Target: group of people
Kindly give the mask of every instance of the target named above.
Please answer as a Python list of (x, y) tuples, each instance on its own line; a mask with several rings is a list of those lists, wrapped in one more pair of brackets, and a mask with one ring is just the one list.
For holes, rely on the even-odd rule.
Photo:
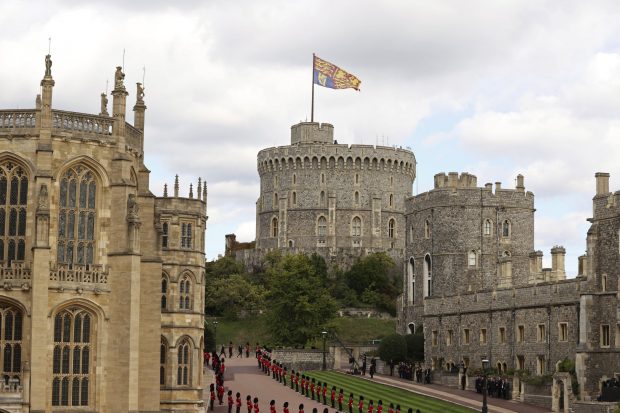
[(429, 368), (422, 368), (422, 364), (415, 364), (408, 362), (400, 362), (397, 367), (398, 374), (400, 379), (414, 380), (418, 383), (423, 384), (431, 384), (432, 380), (432, 370)]
[[(209, 405), (211, 410), (213, 410), (216, 397), (217, 397), (219, 404), (222, 405), (225, 391), (224, 384), (224, 374), (226, 369), (225, 362), (225, 357), (222, 351), (219, 356), (214, 350), (212, 353), (206, 352), (204, 354), (205, 369), (210, 366), (213, 369), (215, 377), (215, 383), (210, 383), (210, 396)], [(231, 397), (231, 390), (228, 393), (229, 400)]]
[[(511, 383), (507, 380), (503, 378), (499, 377), (487, 377), (487, 393), (490, 397), (506, 399), (507, 400), (511, 398)], [(475, 380), (475, 388), (477, 393), (482, 393), (484, 389), (484, 377), (478, 376)]]
[[(291, 369), (290, 375), (288, 375), (286, 367), (280, 362), (271, 359), (271, 352), (266, 348), (262, 348), (257, 345), (256, 350), (256, 355), (258, 367), (266, 374), (271, 376), (274, 380), (279, 382), (304, 396), (327, 406), (331, 404), (332, 409), (336, 409), (340, 412), (345, 412), (344, 407), (344, 391), (341, 387), (338, 392), (336, 386), (329, 387), (327, 382), (317, 381), (315, 378)], [(364, 396), (360, 394), (357, 406), (357, 413), (375, 413), (375, 408), (373, 400), (369, 400), (366, 410), (365, 407)], [(350, 392), (347, 405), (348, 409), (348, 413), (353, 413), (354, 405), (354, 394)], [(387, 413), (401, 413), (400, 405), (395, 405), (391, 402)], [(376, 408), (376, 413), (383, 413), (383, 404), (382, 400), (378, 400)], [(370, 375), (372, 376), (376, 370), (376, 361), (373, 357), (371, 361)], [(288, 407), (288, 402), (283, 405), (283, 413), (290, 413)], [(299, 413), (304, 413), (304, 404), (299, 404)], [(270, 407), (270, 413), (275, 413), (275, 407), (272, 408), (274, 401), (272, 400)], [(409, 408), (407, 413), (413, 413), (413, 409)], [(323, 413), (328, 413), (328, 408), (323, 409)], [(317, 409), (313, 407), (313, 413), (317, 413)], [(418, 408), (415, 413), (422, 413)], [(365, 355), (364, 357), (364, 364), (366, 364)], [(287, 385), (287, 374), (289, 379)], [(249, 409), (247, 413), (251, 413)]]

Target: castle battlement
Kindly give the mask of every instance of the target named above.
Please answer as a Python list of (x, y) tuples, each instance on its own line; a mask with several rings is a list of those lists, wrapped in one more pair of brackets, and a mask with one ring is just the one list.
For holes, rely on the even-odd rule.
[(604, 219), (616, 217), (620, 215), (620, 190), (613, 193), (609, 191), (609, 183), (610, 173), (602, 173), (600, 172), (595, 174), (596, 184), (596, 193), (593, 199), (593, 219)]
[(174, 181), (173, 196), (168, 197), (168, 185), (164, 184), (163, 196), (156, 198), (157, 207), (162, 211), (176, 211), (176, 213), (187, 215), (197, 215), (202, 216), (206, 213), (207, 203), (207, 183), (200, 178), (198, 178), (194, 196), (194, 186), (190, 182), (188, 196), (186, 197), (179, 196), (179, 178), (177, 174)]

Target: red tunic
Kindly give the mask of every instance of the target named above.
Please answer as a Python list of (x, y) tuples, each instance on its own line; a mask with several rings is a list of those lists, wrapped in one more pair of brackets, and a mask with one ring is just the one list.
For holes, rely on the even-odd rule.
[(369, 403), (368, 409), (368, 413), (372, 413), (374, 409), (374, 405), (370, 404)]
[(273, 406), (270, 406), (270, 413), (276, 413), (276, 409), (275, 406), (271, 405)]
[(258, 403), (256, 404), (254, 404), (254, 413), (259, 413), (259, 407)]
[(358, 404), (358, 409), (361, 410), (363, 409), (364, 405), (364, 401), (362, 400), (360, 400)]
[(236, 399), (236, 407), (240, 408), (242, 403), (241, 399), (242, 398), (238, 397)]
[(377, 408), (377, 413), (382, 413), (383, 408), (382, 405), (378, 405)]
[(211, 391), (210, 394), (210, 400), (213, 401), (215, 400), (216, 396), (214, 391)]
[[(327, 387), (328, 386), (324, 386), (322, 389), (322, 393), (323, 397), (326, 397)], [(333, 397), (332, 398), (333, 400)]]
[(348, 403), (349, 408), (351, 408), (353, 404), (354, 400), (353, 397), (350, 397)]
[(228, 401), (228, 405), (231, 406), (233, 405), (233, 398), (232, 396), (228, 396), (227, 401)]
[(343, 393), (340, 393), (338, 397), (338, 403), (341, 404), (343, 400), (344, 396)]
[(288, 407), (284, 407), (283, 409), (283, 413), (289, 413), (289, 411)]
[(332, 390), (331, 393), (331, 399), (332, 401), (335, 400), (335, 396), (336, 394), (335, 390)]
[(253, 408), (253, 404), (251, 400), (248, 400), (247, 403), (247, 407), (248, 411), (251, 411)]

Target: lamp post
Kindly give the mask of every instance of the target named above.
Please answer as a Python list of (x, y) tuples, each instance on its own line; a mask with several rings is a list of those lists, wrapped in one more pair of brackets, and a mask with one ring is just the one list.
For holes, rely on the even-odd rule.
[(323, 351), (322, 366), (322, 370), (325, 371), (326, 369), (326, 339), (327, 331), (322, 331), (323, 345)]
[(217, 329), (218, 321), (216, 320), (213, 321), (214, 331), (214, 340), (215, 350), (217, 353), (217, 339), (216, 341)]
[(487, 358), (482, 360), (483, 372), (483, 401), (481, 413), (488, 413), (487, 398), (487, 370), (490, 366), (490, 362)]

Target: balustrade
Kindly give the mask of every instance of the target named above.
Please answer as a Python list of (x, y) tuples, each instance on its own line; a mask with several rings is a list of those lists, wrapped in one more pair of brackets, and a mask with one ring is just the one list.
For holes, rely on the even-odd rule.
[(111, 135), (112, 131), (113, 119), (105, 116), (89, 115), (63, 111), (53, 110), (52, 113), (52, 124), (54, 129), (83, 132), (105, 135)]
[(19, 128), (34, 128), (36, 125), (36, 110), (9, 110), (11, 111), (0, 110), (0, 129)]
[(125, 132), (126, 130), (126, 141), (127, 145), (137, 150), (141, 149), (142, 132), (126, 122)]
[(0, 261), (0, 283), (11, 280), (20, 281), (29, 281), (31, 278), (31, 270), (26, 262), (13, 260), (9, 262), (4, 261)]
[(107, 283), (108, 272), (100, 265), (88, 265), (66, 264), (52, 263), (51, 266), (50, 277), (50, 281), (63, 282), (86, 283), (103, 284)]

